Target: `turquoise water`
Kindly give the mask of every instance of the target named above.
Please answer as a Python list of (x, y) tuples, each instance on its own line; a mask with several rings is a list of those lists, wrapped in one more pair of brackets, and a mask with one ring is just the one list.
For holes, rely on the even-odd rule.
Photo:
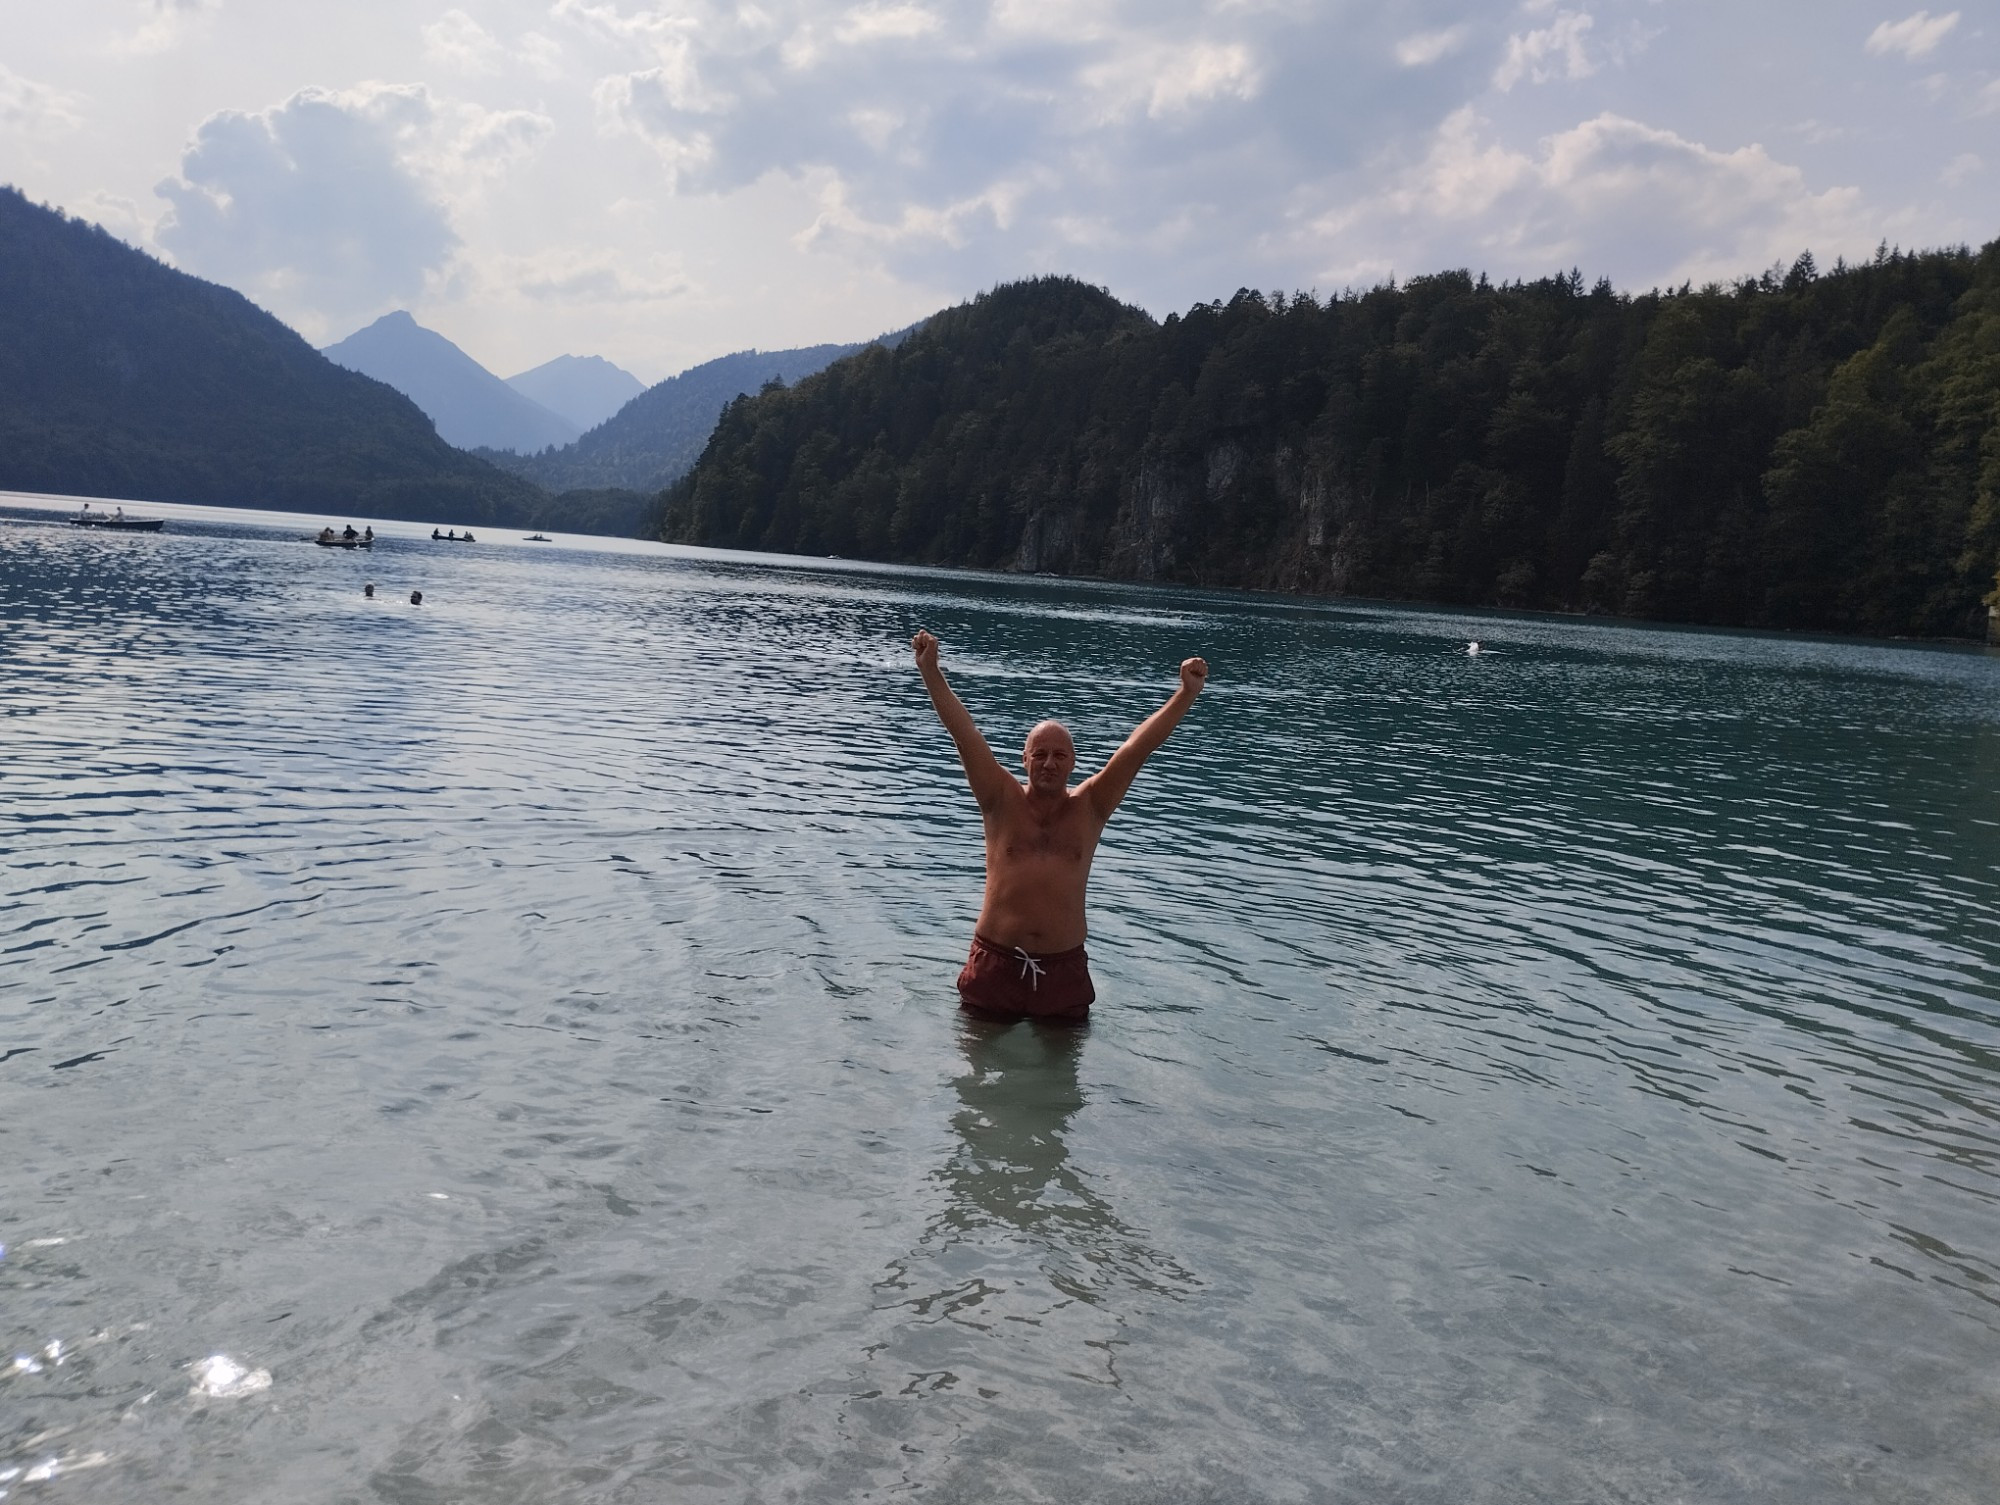
[[(2000, 1488), (2000, 659), (1975, 650), (1805, 640), (772, 560), (634, 545), (433, 545), (396, 524), (372, 556), (316, 550), (286, 531), (183, 508), (161, 536), (97, 537), (16, 511), (0, 527), (0, 1366), (0, 1485), (10, 1503), (190, 1498), (307, 1501), (1991, 1501)], [(1170, 692), (1182, 656), (1207, 655), (1214, 683), (1114, 820), (1092, 882), (1097, 1020), (1081, 1035), (966, 1027), (950, 987), (980, 898), (978, 823), (905, 647), (920, 624), (997, 746), (1049, 713), (1071, 721), (1087, 768)]]

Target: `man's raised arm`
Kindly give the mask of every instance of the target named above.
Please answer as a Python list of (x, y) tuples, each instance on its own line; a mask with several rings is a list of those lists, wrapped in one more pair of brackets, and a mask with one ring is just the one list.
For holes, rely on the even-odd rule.
[(912, 640), (915, 659), (936, 712), (953, 741), (975, 799), (983, 810), (1020, 788), (1016, 781), (1001, 767), (970, 715), (947, 682), (938, 663), (939, 642), (928, 630), (920, 630)]
[(1195, 657), (1184, 660), (1180, 667), (1180, 687), (1164, 705), (1132, 732), (1103, 768), (1080, 787), (1080, 792), (1087, 793), (1099, 818), (1107, 820), (1122, 801), (1147, 758), (1162, 745), (1193, 704), (1206, 683), (1208, 669), (1204, 659)]

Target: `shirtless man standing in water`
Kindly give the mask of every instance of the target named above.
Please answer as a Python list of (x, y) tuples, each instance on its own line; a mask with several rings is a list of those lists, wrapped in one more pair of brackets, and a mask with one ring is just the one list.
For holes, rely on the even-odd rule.
[(984, 898), (969, 956), (957, 984), (966, 1010), (990, 1017), (1082, 1021), (1095, 997), (1085, 957), (1085, 893), (1091, 863), (1104, 827), (1149, 756), (1162, 745), (1205, 686), (1208, 665), (1198, 656), (1180, 664), (1180, 687), (1170, 699), (1131, 734), (1101, 770), (1071, 790), (1076, 755), (1070, 733), (1059, 721), (1045, 721), (1030, 729), (1023, 752), (1026, 787), (1003, 769), (938, 666), (938, 639), (922, 630), (912, 639), (916, 662), (939, 718), (951, 736), (983, 818), (986, 859)]

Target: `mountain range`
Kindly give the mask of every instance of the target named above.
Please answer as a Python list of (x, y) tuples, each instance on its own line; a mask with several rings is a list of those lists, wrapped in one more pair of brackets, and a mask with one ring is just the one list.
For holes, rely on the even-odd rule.
[[(658, 488), (693, 464), (726, 403), (773, 381), (794, 382), (863, 346), (833, 345), (725, 356), (649, 388), (601, 357), (562, 356), (503, 382), (450, 342), (399, 311), (320, 352), (237, 293), (175, 270), (93, 226), (0, 187), (0, 488), (130, 500), (163, 500), (464, 523), (502, 523), (631, 536), (655, 508)], [(540, 455), (486, 448), (483, 459), (452, 445), (453, 438), (542, 448)]]
[(730, 353), (648, 387), (603, 357), (566, 355), (503, 381), (446, 338), (398, 310), (321, 352), (339, 364), (374, 377), (404, 393), (433, 419), (442, 438), (554, 494), (572, 491), (655, 493), (691, 468), (727, 402), (774, 382), (790, 385), (874, 343), (892, 347), (910, 333), (906, 328), (870, 342)]
[(323, 348), (321, 353), (336, 364), (379, 380), (406, 395), (434, 421), (439, 436), (459, 449), (534, 450), (569, 444), (581, 434), (580, 426), (496, 376), (445, 337), (418, 324), (409, 313), (398, 310), (385, 315), (345, 339)]
[(31, 202), (15, 188), (0, 188), (0, 488), (130, 500), (154, 500), (456, 523), (526, 522), (558, 509), (539, 489), (447, 444), (417, 405), (389, 387), (328, 361), (292, 330), (230, 289), (178, 272), (92, 225)]
[[(779, 351), (744, 351), (717, 358), (661, 382), (628, 401), (617, 413), (565, 448), (538, 454), (512, 454), (493, 449), (479, 449), (480, 456), (553, 492), (584, 488), (619, 488), (651, 494), (675, 480), (695, 464), (724, 407), (737, 396), (758, 391), (770, 383), (794, 384), (867, 347), (864, 343), (820, 345)], [(906, 328), (869, 343), (893, 347), (910, 333)]]

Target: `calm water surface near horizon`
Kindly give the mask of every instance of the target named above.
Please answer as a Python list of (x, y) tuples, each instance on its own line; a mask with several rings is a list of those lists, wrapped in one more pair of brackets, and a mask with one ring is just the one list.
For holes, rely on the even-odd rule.
[[(647, 547), (446, 546), (397, 536), (358, 556), (212, 516), (155, 536), (105, 537), (13, 516), (0, 525), (0, 1480), (8, 1505), (185, 1498), (303, 1502), (1300, 1501), (1978, 1501), (2000, 1487), (2000, 659), (1981, 653), (759, 559)], [(1093, 767), (1203, 652), (1214, 681), (1113, 822), (1092, 883), (1097, 1019), (1084, 1033), (967, 1027), (950, 986), (980, 897), (978, 821), (905, 646), (922, 625), (996, 747), (1060, 714)]]

